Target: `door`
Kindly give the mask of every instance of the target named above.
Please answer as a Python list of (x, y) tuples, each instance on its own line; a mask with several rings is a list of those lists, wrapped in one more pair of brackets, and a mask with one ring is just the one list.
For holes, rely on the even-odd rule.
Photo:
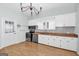
[(17, 37), (16, 37), (19, 43), (20, 42), (27, 40), (26, 39), (26, 30), (27, 32), (26, 27), (25, 25), (21, 25), (21, 27), (19, 29), (17, 26)]
[(2, 32), (1, 30), (2, 33), (1, 38), (2, 38), (1, 42), (1, 46), (4, 47), (14, 44), (17, 42), (16, 39), (16, 21), (13, 21), (15, 20), (11, 17), (4, 17), (6, 18), (2, 18)]

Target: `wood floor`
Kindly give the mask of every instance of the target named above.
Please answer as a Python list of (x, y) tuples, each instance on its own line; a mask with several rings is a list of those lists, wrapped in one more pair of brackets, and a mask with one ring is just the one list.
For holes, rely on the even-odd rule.
[(60, 49), (53, 47), (48, 46), (40, 44), (29, 42), (24, 42), (10, 46), (4, 48), (0, 50), (0, 53), (8, 53), (9, 56), (76, 56), (78, 55), (74, 52), (69, 51), (61, 49)]

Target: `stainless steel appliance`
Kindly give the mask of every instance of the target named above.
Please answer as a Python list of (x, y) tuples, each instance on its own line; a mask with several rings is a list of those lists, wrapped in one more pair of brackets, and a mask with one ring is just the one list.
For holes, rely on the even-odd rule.
[[(31, 43), (32, 42), (36, 41), (33, 39), (33, 34), (37, 28), (37, 26), (28, 26), (29, 32), (26, 33), (26, 39), (29, 38), (30, 38)], [(35, 38), (35, 37), (34, 36), (34, 38)]]
[(33, 34), (32, 38), (32, 42), (37, 43), (38, 43), (38, 35), (37, 34)]

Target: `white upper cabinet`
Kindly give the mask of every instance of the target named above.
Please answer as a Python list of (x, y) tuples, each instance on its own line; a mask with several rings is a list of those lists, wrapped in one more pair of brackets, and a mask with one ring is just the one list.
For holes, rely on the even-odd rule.
[(76, 26), (76, 13), (70, 13), (72, 14), (67, 14), (65, 17), (65, 25), (63, 26)]
[(70, 13), (66, 14), (55, 16), (56, 27), (60, 27), (71, 26), (76, 26), (76, 13)]
[(45, 30), (55, 30), (55, 22), (54, 17), (45, 17), (47, 18), (42, 18), (37, 21), (38, 29)]
[(60, 27), (64, 26), (64, 18), (65, 20), (64, 15), (57, 15), (59, 16), (55, 16), (56, 27)]
[(55, 27), (70, 27), (68, 26), (72, 27), (70, 26), (76, 26), (76, 13), (67, 13), (69, 14), (65, 14), (54, 16), (55, 17), (51, 16), (38, 19), (32, 20), (29, 21), (29, 25), (38, 25), (38, 29), (47, 30), (55, 30)]
[(38, 19), (30, 20), (28, 24), (28, 26), (37, 25), (38, 27), (38, 29), (43, 30), (55, 30), (55, 21), (53, 16), (49, 17), (46, 17)]
[(48, 29), (53, 30), (55, 30), (55, 21), (54, 20), (49, 22), (49, 26)]
[(43, 23), (44, 22), (38, 22), (37, 25), (38, 25), (38, 29), (43, 29), (44, 28)]

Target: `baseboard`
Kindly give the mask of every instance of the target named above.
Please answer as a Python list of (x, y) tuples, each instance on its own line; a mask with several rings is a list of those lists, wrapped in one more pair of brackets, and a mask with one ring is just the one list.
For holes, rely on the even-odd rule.
[(79, 56), (79, 51), (77, 53)]
[(0, 49), (4, 48), (5, 47), (0, 47)]
[(24, 39), (23, 41), (19, 41), (9, 45), (3, 46), (0, 47), (0, 49), (2, 49), (9, 46), (17, 44), (25, 41)]

